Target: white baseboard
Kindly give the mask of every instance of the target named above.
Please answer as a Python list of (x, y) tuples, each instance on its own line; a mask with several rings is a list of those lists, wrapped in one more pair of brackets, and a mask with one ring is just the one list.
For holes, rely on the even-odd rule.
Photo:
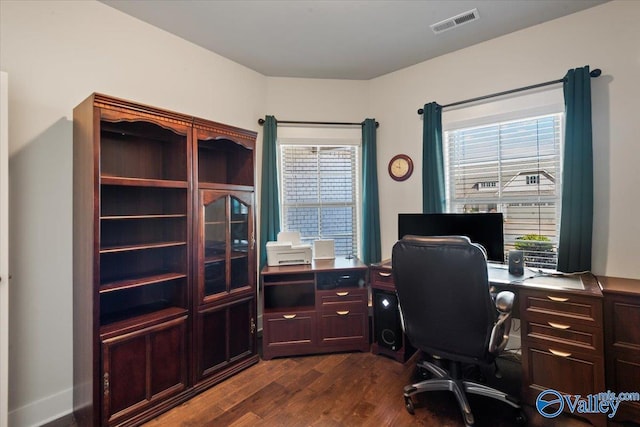
[(51, 422), (68, 415), (72, 412), (73, 404), (73, 389), (69, 388), (58, 393), (30, 403), (21, 407), (9, 411), (8, 417), (10, 426), (15, 427), (36, 427)]

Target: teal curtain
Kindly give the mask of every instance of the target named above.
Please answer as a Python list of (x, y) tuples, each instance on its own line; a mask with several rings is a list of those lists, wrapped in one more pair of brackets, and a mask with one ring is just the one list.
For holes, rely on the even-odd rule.
[(423, 188), (423, 213), (442, 213), (445, 209), (445, 201), (444, 168), (442, 134), (442, 110), (441, 106), (434, 102), (424, 105), (423, 124), (423, 168), (422, 172)]
[(276, 145), (277, 135), (277, 121), (274, 116), (266, 116), (263, 128), (262, 172), (261, 179), (260, 220), (260, 239), (259, 243), (260, 261), (260, 269), (266, 264), (267, 257), (266, 250), (266, 243), (269, 241), (275, 241), (280, 230), (278, 178), (277, 173), (277, 149)]
[(362, 261), (367, 264), (375, 263), (381, 261), (381, 247), (380, 230), (379, 207), (376, 144), (376, 124), (375, 119), (367, 119), (363, 122), (362, 131), (362, 159), (363, 170), (362, 181), (362, 223)]
[(563, 87), (564, 91), (566, 123), (565, 128), (565, 141), (562, 180), (562, 206), (558, 253), (558, 270), (564, 272), (590, 271), (591, 267), (593, 212), (593, 162), (590, 75), (589, 66), (568, 71), (564, 79)]

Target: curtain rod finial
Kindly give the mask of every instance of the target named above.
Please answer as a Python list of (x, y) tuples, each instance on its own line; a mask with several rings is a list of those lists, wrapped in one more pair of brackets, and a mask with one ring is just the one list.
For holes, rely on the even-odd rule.
[(425, 111), (421, 108), (417, 110), (418, 115), (422, 115), (424, 112)]
[(602, 72), (601, 69), (597, 68), (598, 69), (595, 69), (590, 72), (590, 76), (595, 78), (600, 76)]
[(262, 118), (261, 118), (259, 119), (258, 120), (258, 124), (262, 126), (265, 122), (266, 121)]

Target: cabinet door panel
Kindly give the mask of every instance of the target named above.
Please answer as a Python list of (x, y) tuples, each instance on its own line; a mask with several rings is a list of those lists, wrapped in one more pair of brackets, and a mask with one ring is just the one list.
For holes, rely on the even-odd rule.
[(199, 340), (200, 344), (199, 349), (199, 365), (198, 372), (200, 376), (204, 376), (211, 371), (225, 363), (227, 359), (226, 341), (227, 331), (227, 321), (226, 310), (223, 309), (200, 314), (200, 335)]
[(253, 334), (255, 331), (255, 321), (252, 312), (253, 302), (249, 301), (229, 307), (229, 317), (232, 328), (235, 333), (231, 333), (229, 337), (229, 355), (231, 360), (250, 354), (253, 348), (252, 341)]
[(106, 412), (106, 420), (124, 410), (133, 408), (138, 404), (142, 404), (146, 400), (147, 350), (146, 336), (138, 336), (131, 339), (124, 339), (105, 345), (104, 350), (105, 372), (103, 376), (103, 387)]
[(253, 192), (233, 191), (201, 190), (200, 195), (200, 215), (198, 233), (198, 264), (199, 300), (203, 305), (218, 299), (224, 298), (232, 293), (244, 292), (248, 293), (255, 288), (254, 246), (253, 215)]
[(219, 371), (235, 361), (251, 356), (255, 353), (254, 337), (255, 333), (254, 298), (218, 308), (213, 308), (198, 314), (196, 347), (198, 361), (196, 382), (207, 376)]
[(124, 418), (150, 407), (162, 398), (182, 391), (186, 386), (186, 317), (182, 317), (128, 334), (103, 341), (103, 393), (104, 405), (103, 422), (114, 425)]
[(203, 217), (201, 226), (202, 236), (202, 266), (204, 270), (202, 280), (203, 284), (202, 295), (203, 298), (209, 296), (226, 292), (227, 288), (226, 284), (227, 280), (226, 276), (227, 262), (227, 243), (226, 198), (222, 195), (208, 193), (202, 196), (203, 201), (202, 212)]
[[(625, 301), (617, 301), (613, 303), (612, 315), (613, 314), (612, 324), (613, 333), (612, 342), (615, 347), (636, 351), (640, 351), (640, 326), (640, 303), (628, 303)], [(633, 325), (636, 327), (629, 327)]]
[(253, 265), (253, 220), (253, 193), (247, 192), (238, 192), (233, 194), (229, 197), (230, 213), (230, 226), (231, 260), (231, 266), (229, 274), (229, 288), (231, 291), (243, 288), (249, 288), (253, 287), (255, 275)]
[(186, 353), (184, 345), (185, 329), (184, 322), (177, 326), (156, 332), (150, 338), (151, 364), (151, 381), (150, 388), (152, 396), (156, 396), (171, 389), (183, 389), (186, 384)]
[(249, 286), (249, 259), (252, 235), (251, 237), (252, 229), (250, 220), (251, 216), (251, 207), (250, 200), (242, 200), (240, 197), (230, 196), (230, 232), (231, 254), (230, 289), (236, 289)]

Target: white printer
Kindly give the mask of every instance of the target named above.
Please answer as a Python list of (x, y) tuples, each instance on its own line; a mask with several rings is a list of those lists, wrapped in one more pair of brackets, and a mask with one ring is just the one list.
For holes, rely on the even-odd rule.
[(300, 232), (280, 232), (277, 237), (277, 241), (273, 242), (267, 242), (266, 246), (267, 258), (267, 266), (277, 266), (303, 264), (311, 264), (312, 256), (311, 244), (302, 244), (300, 240)]

